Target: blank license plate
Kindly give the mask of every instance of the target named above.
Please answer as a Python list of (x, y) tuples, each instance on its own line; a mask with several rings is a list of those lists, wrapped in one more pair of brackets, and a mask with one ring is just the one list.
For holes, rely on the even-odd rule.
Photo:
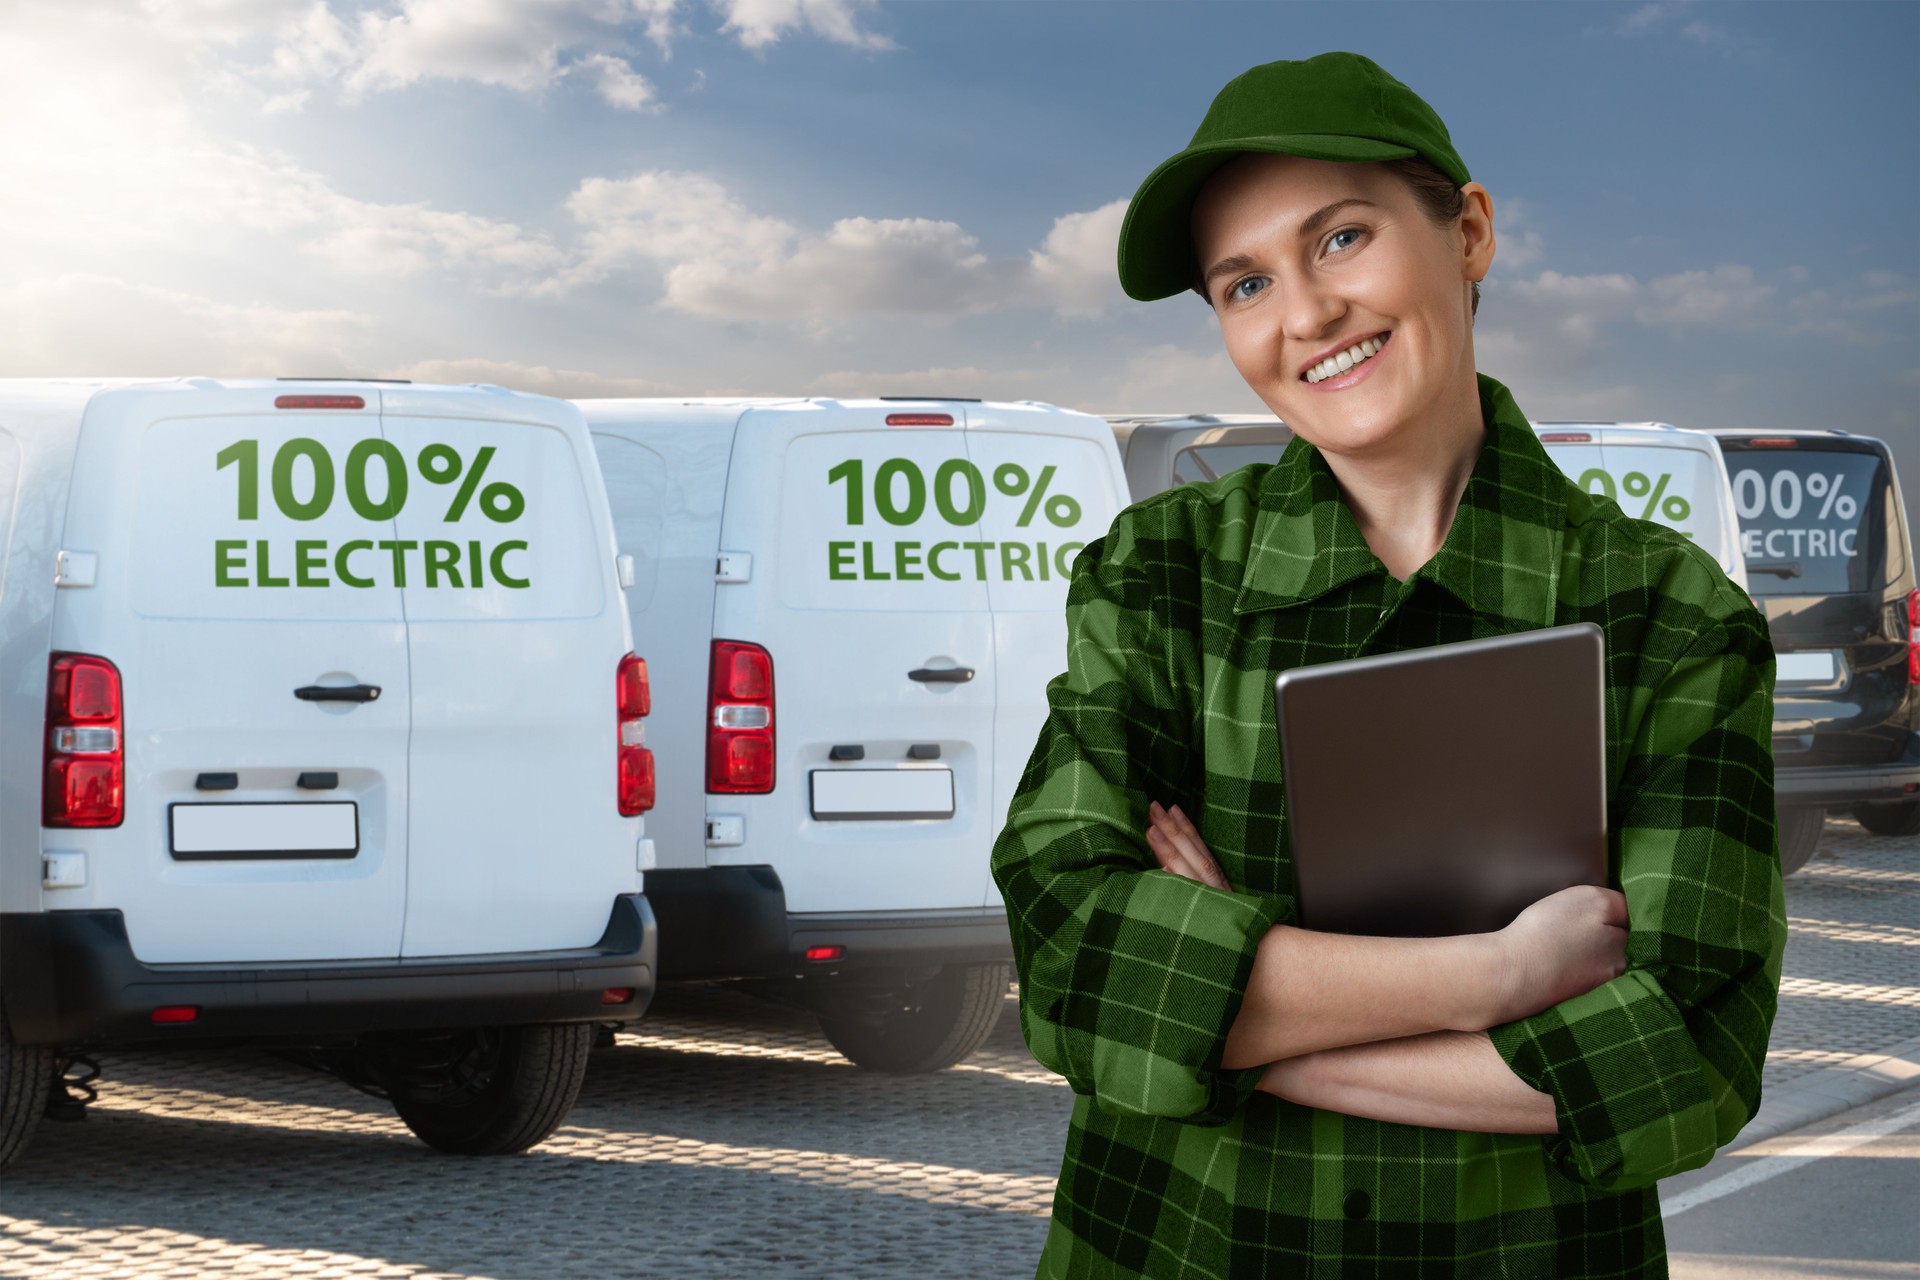
[(816, 770), (811, 772), (812, 817), (827, 820), (890, 820), (951, 818), (955, 812), (952, 770), (942, 769), (866, 769)]
[(355, 857), (358, 851), (357, 804), (352, 802), (177, 804), (170, 806), (171, 850), (176, 860), (321, 859)]
[(1831, 683), (1836, 680), (1838, 671), (1835, 655), (1830, 651), (1823, 652), (1776, 653), (1776, 682), (1786, 681), (1821, 684)]

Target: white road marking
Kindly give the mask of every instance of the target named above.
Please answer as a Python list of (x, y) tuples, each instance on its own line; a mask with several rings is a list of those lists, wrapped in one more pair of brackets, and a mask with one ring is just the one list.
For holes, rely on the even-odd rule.
[(1782, 1150), (1757, 1156), (1737, 1170), (1694, 1188), (1662, 1203), (1664, 1216), (1670, 1218), (1706, 1203), (1789, 1172), (1824, 1157), (1836, 1155), (1897, 1132), (1920, 1121), (1920, 1102), (1884, 1117), (1860, 1123), (1832, 1133), (1811, 1138)]

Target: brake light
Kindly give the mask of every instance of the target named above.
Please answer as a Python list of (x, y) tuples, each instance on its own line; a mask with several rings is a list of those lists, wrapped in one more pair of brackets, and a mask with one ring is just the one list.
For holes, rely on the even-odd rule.
[(120, 676), (113, 664), (103, 658), (74, 654), (55, 654), (50, 661), (43, 784), (43, 826), (64, 828), (120, 826), (124, 815), (124, 756), (122, 692)]
[(1907, 599), (1907, 616), (1909, 637), (1908, 678), (1910, 684), (1920, 684), (1920, 589), (1910, 593)]
[(357, 395), (334, 395), (293, 394), (278, 396), (275, 400), (276, 409), (358, 410), (366, 407), (364, 398)]
[(163, 1006), (154, 1009), (150, 1016), (151, 1023), (162, 1025), (173, 1025), (193, 1023), (198, 1019), (200, 1009), (196, 1006)]
[(616, 698), (618, 725), (617, 770), (619, 812), (625, 816), (637, 816), (654, 807), (656, 799), (656, 780), (653, 754), (645, 745), (643, 719), (650, 711), (650, 689), (645, 660), (630, 652), (621, 659), (616, 672)]
[(712, 643), (707, 728), (707, 791), (716, 794), (756, 794), (772, 792), (775, 780), (774, 690), (771, 657), (763, 646), (745, 642), (717, 640)]
[(942, 413), (893, 413), (886, 416), (886, 424), (890, 426), (913, 427), (942, 427), (955, 425), (952, 414)]
[(1798, 441), (1793, 438), (1753, 438), (1746, 441), (1747, 446), (1757, 448), (1796, 448)]
[(1567, 432), (1561, 433), (1543, 433), (1538, 438), (1541, 443), (1589, 443), (1593, 439), (1589, 433)]

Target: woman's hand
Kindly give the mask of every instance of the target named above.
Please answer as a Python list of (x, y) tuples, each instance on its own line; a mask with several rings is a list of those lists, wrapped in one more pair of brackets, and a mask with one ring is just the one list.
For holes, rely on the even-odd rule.
[(1627, 902), (1619, 892), (1598, 886), (1573, 886), (1550, 895), (1529, 906), (1505, 928), (1491, 935), (1500, 956), (1492, 1025), (1525, 1017), (1602, 985), (1625, 972), (1624, 949), (1628, 934)]
[(1231, 887), (1196, 828), (1177, 804), (1169, 811), (1156, 801), (1150, 803), (1150, 823), (1146, 836), (1149, 846), (1163, 870), (1231, 893)]

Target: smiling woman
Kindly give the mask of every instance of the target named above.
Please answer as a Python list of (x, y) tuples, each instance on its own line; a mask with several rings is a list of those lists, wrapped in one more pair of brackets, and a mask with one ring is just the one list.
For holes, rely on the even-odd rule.
[[(1120, 239), (1121, 284), (1141, 301), (1201, 291), (1242, 379), (1295, 433), (1280, 461), (1181, 486), (1129, 508), (1073, 561), (1067, 607), (1068, 671), (1049, 685), (1049, 713), (993, 853), (1019, 966), (1022, 1029), (1036, 1058), (1068, 1079), (1077, 1097), (1040, 1274), (1131, 1278), (1322, 1274), (1560, 1277), (1665, 1275), (1657, 1179), (1703, 1163), (1755, 1113), (1785, 934), (1773, 809), (1770, 728), (1774, 662), (1764, 619), (1706, 551), (1577, 487), (1553, 465), (1506, 387), (1475, 369), (1477, 286), (1495, 258), (1491, 195), (1470, 177), (1433, 109), (1365, 57), (1332, 53), (1256, 67), (1224, 88), (1188, 148), (1158, 168), (1134, 195)], [(1288, 668), (1583, 622), (1604, 635), (1608, 880), (1543, 897), (1497, 932), (1428, 938), (1346, 936), (1301, 929), (1271, 689)], [(1472, 828), (1500, 817), (1459, 811), (1431, 821)], [(1393, 725), (1381, 725), (1383, 779), (1391, 778)]]

